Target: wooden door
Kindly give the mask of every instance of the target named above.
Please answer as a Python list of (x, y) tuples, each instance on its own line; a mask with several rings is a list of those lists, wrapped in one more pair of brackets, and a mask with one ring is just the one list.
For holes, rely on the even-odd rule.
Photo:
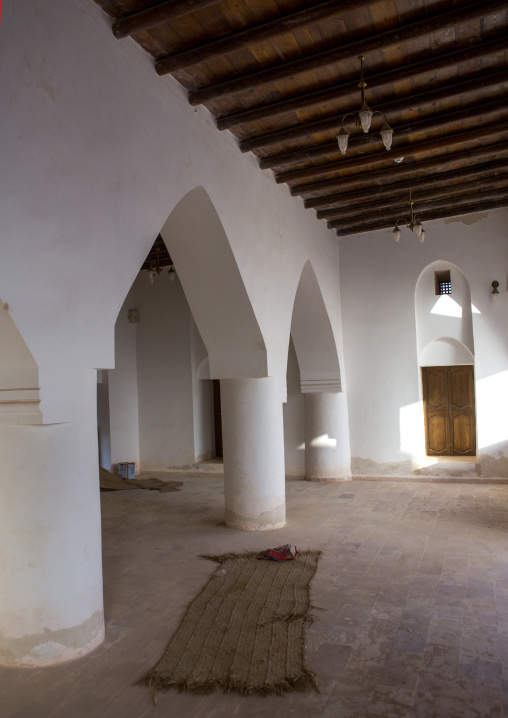
[(215, 445), (215, 453), (216, 457), (221, 458), (223, 457), (222, 430), (221, 408), (220, 385), (220, 380), (213, 380), (213, 393), (214, 415)]
[(422, 367), (422, 373), (426, 442), (426, 454), (432, 456), (438, 455), (447, 456), (474, 456), (476, 452), (476, 428), (474, 386), (474, 370), (472, 365), (445, 367)]

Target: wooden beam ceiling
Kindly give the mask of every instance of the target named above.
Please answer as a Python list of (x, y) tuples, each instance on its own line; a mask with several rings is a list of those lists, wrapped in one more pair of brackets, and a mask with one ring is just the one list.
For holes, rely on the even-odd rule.
[[(217, 118), (217, 127), (221, 130), (228, 129), (269, 118), (289, 113), (326, 102), (335, 102), (358, 94), (358, 76), (353, 80), (340, 85), (334, 85), (318, 91), (298, 94), (290, 99), (265, 104), (243, 111)], [(463, 50), (445, 53), (436, 57), (394, 68), (388, 71), (369, 76), (368, 81), (369, 90), (386, 86), (398, 81), (407, 81), (423, 73), (433, 73), (438, 70), (448, 67), (455, 67), (463, 63), (473, 60), (486, 58), (493, 54), (506, 52), (507, 37), (503, 34), (502, 38), (497, 38), (488, 42), (480, 42)]]
[(487, 3), (483, 0), (450, 11), (437, 13), (431, 18), (409, 23), (390, 31), (368, 35), (360, 40), (331, 49), (308, 55), (301, 59), (285, 63), (244, 75), (238, 79), (234, 79), (189, 92), (189, 101), (191, 105), (202, 104), (210, 100), (223, 97), (256, 87), (321, 68), (361, 55), (388, 48), (410, 40), (420, 39), (435, 33), (484, 17), (486, 13), (506, 8), (506, 0), (493, 0)]
[(230, 53), (244, 48), (254, 43), (271, 39), (328, 18), (341, 15), (352, 10), (367, 7), (372, 4), (372, 0), (342, 0), (340, 8), (336, 0), (329, 0), (317, 4), (303, 10), (285, 15), (275, 20), (252, 27), (247, 30), (198, 46), (186, 51), (162, 58), (155, 63), (156, 72), (160, 75), (168, 74), (183, 67), (187, 67), (225, 53)]
[[(165, 3), (152, 0), (96, 0), (112, 18), (112, 32), (118, 39), (130, 36), (152, 55), (158, 75), (172, 74), (188, 91), (190, 105), (204, 104), (216, 119), (218, 130), (230, 130), (237, 138), (241, 152), (255, 152), (261, 169), (275, 171), (275, 182), (289, 184), (291, 195), (304, 197), (304, 203), (341, 236), (393, 226), (393, 217), (407, 206), (408, 187), (413, 188), (422, 219), (436, 219), (508, 205), (508, 42), (508, 0), (419, 0), (418, 4), (405, 0), (326, 0), (174, 0)], [(383, 112), (394, 129), (393, 148), (386, 152), (378, 134), (380, 125), (376, 115), (370, 133), (364, 134), (349, 123), (350, 139), (346, 155), (341, 156), (335, 139), (344, 114), (360, 110), (358, 55), (365, 55), (366, 99), (371, 108)]]

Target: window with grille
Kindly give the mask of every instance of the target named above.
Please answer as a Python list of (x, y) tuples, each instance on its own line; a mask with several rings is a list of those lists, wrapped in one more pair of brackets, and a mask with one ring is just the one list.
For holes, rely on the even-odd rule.
[(435, 272), (435, 295), (448, 295), (452, 293), (450, 274), (449, 270), (444, 271)]

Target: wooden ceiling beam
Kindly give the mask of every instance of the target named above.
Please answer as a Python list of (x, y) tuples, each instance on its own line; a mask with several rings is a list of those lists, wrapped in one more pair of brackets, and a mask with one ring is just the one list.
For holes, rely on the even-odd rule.
[[(224, 130), (288, 113), (326, 102), (341, 99), (358, 92), (358, 78), (354, 80), (313, 92), (300, 94), (292, 98), (259, 106), (247, 110), (216, 118), (216, 123), (219, 130)], [(407, 81), (418, 75), (439, 70), (450, 65), (457, 66), (465, 62), (489, 56), (506, 50), (506, 33), (502, 37), (486, 42), (480, 42), (465, 49), (456, 50), (442, 54), (436, 57), (408, 64), (389, 71), (367, 76), (369, 90), (377, 89), (398, 81)]]
[[(244, 140), (239, 142), (240, 151), (245, 152), (265, 148), (272, 145), (337, 129), (338, 132), (343, 115), (350, 109), (344, 107), (344, 112), (321, 119), (307, 122)], [(419, 109), (429, 104), (470, 92), (478, 91), (478, 78), (474, 77), (452, 84), (446, 84), (436, 88), (407, 97), (398, 98), (374, 108), (390, 113), (400, 111), (408, 108)], [(508, 81), (508, 71), (504, 69), (499, 72), (490, 73), (482, 78), (482, 87), (489, 88)], [(354, 108), (359, 107), (358, 99)]]
[(405, 161), (411, 160), (415, 162), (418, 156), (424, 153), (431, 152), (449, 153), (452, 148), (465, 143), (492, 138), (498, 138), (508, 136), (508, 123), (500, 122), (464, 132), (444, 136), (433, 140), (410, 144), (404, 147), (371, 154), (359, 155), (350, 159), (346, 159), (313, 166), (302, 169), (278, 173), (275, 177), (276, 183), (280, 184), (303, 179), (309, 179), (317, 175), (324, 176), (329, 173), (336, 173), (346, 169), (361, 169), (365, 170), (376, 165), (393, 161), (402, 155)]
[(328, 0), (315, 4), (310, 7), (246, 29), (236, 33), (157, 60), (155, 64), (156, 72), (161, 76), (212, 58), (218, 55), (225, 55), (248, 47), (254, 43), (271, 39), (328, 18), (335, 16), (341, 16), (349, 11), (371, 6), (377, 0), (342, 0), (340, 7), (336, 0)]
[[(394, 148), (402, 150), (410, 141), (407, 137), (416, 132), (432, 132), (443, 129), (449, 124), (466, 119), (486, 118), (491, 114), (497, 114), (508, 109), (508, 97), (499, 100), (434, 115), (398, 126), (392, 125), (394, 132)], [(324, 143), (317, 146), (271, 156), (259, 160), (260, 169), (274, 169), (285, 165), (314, 160), (331, 154), (335, 154), (340, 157), (337, 141), (329, 143)], [(352, 154), (356, 148), (372, 146), (374, 150), (379, 147), (383, 147), (381, 138), (377, 132), (371, 130), (369, 134), (362, 133), (351, 137), (348, 148), (348, 154)], [(508, 71), (506, 74), (508, 82)]]
[[(508, 173), (508, 157), (494, 161), (489, 161), (470, 167), (460, 169), (455, 171), (438, 173), (432, 172), (430, 176), (411, 180), (412, 189), (425, 189), (440, 187), (453, 189), (455, 185), (450, 183), (465, 179), (482, 177), (486, 180)], [(397, 182), (390, 184), (377, 180), (364, 189), (314, 198), (309, 198), (304, 201), (305, 208), (331, 207), (330, 211), (334, 211), (338, 208), (370, 200), (374, 194), (379, 193), (385, 198), (393, 197), (407, 191), (409, 181)], [(321, 214), (317, 211), (318, 218), (324, 218), (332, 215)], [(461, 186), (466, 183), (461, 182), (456, 186)]]
[[(467, 207), (462, 207), (460, 212), (454, 209), (437, 211), (422, 213), (420, 218), (422, 222), (459, 216), (472, 213), (485, 211), (508, 206), (508, 193), (505, 198), (501, 197), (490, 201), (482, 201), (476, 202), (473, 200)], [(367, 222), (345, 227), (336, 231), (337, 236), (341, 237), (373, 231), (393, 228), (396, 220), (387, 219), (382, 221), (371, 223)], [(430, 229), (425, 231), (430, 237)]]
[[(470, 205), (472, 201), (477, 202), (506, 200), (508, 205), (508, 189), (505, 187), (498, 190), (489, 190), (482, 192), (477, 192), (473, 197), (469, 196), (456, 198), (451, 202), (449, 198), (425, 202), (421, 202), (417, 199), (414, 199), (413, 211), (419, 218), (422, 222), (426, 213), (440, 210), (447, 211), (452, 209), (459, 210), (455, 213), (460, 214), (460, 208), (466, 206)], [(378, 212), (368, 212), (368, 222), (384, 221), (384, 219), (390, 217), (393, 221), (393, 225), (399, 219), (403, 220), (409, 218), (410, 212), (409, 196), (407, 196), (404, 202), (402, 199), (399, 204), (389, 210), (381, 210)], [(357, 223), (358, 217), (353, 217), (343, 220), (332, 220), (327, 222), (328, 229), (343, 229)]]
[(133, 13), (115, 20), (112, 26), (113, 33), (116, 38), (120, 39), (138, 32), (196, 11), (218, 3), (222, 0), (171, 0), (158, 4), (141, 11)]
[[(416, 207), (423, 207), (425, 203), (436, 201), (452, 204), (457, 200), (467, 194), (469, 200), (472, 192), (476, 196), (484, 192), (508, 192), (508, 163), (505, 174), (488, 179), (483, 178), (438, 188), (421, 189), (415, 194), (412, 182), (410, 185)], [(400, 191), (397, 196), (388, 197), (382, 192), (371, 192), (370, 199), (365, 202), (350, 204), (341, 208), (337, 207), (331, 209), (317, 211), (317, 219), (336, 220), (342, 221), (349, 217), (355, 217), (364, 212), (374, 213), (383, 210), (394, 210), (404, 205), (408, 206), (409, 198), (408, 182), (406, 183), (404, 191)]]
[(472, 20), (483, 18), (498, 11), (505, 10), (508, 6), (507, 0), (477, 0), (449, 11), (438, 13), (428, 18), (381, 33), (376, 33), (357, 41), (332, 49), (309, 55), (297, 60), (287, 62), (214, 85), (190, 91), (188, 98), (191, 105), (197, 105), (231, 95), (306, 72), (328, 66), (355, 56), (368, 53), (403, 43), (409, 40), (427, 36), (435, 32), (462, 25)]
[(327, 180), (308, 183), (291, 187), (290, 192), (292, 196), (297, 196), (334, 189), (347, 188), (351, 191), (355, 189), (363, 189), (365, 185), (377, 182), (381, 185), (394, 181), (402, 181), (403, 177), (411, 176), (412, 181), (420, 177), (454, 169), (458, 171), (463, 168), (466, 175), (469, 170), (468, 164), (475, 164), (489, 157), (497, 159), (508, 153), (508, 141), (504, 141), (485, 146), (473, 148), (448, 155), (417, 162), (402, 164), (374, 171), (370, 171), (347, 176), (335, 177)]

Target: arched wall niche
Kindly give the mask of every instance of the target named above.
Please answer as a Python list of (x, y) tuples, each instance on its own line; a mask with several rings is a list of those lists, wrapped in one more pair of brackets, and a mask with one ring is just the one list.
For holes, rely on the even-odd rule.
[(291, 328), (291, 334), (295, 348), (300, 372), (301, 388), (302, 393), (325, 392), (342, 392), (340, 367), (336, 343), (328, 313), (315, 272), (309, 259), (305, 264), (302, 271), (295, 297)]
[(215, 379), (258, 378), (267, 376), (267, 353), (264, 339), (226, 234), (216, 210), (206, 190), (200, 185), (187, 193), (174, 208), (161, 230), (161, 234), (171, 255), (193, 316), (207, 350), (209, 358), (210, 377)]
[(6, 306), (0, 301), (0, 425), (11, 424), (42, 424), (42, 414), (40, 410), (39, 373), (37, 364)]
[(419, 365), (424, 367), (437, 366), (470, 365), (474, 364), (474, 357), (470, 350), (462, 343), (452, 338), (444, 337), (431, 342), (420, 352), (419, 359)]
[[(471, 295), (468, 281), (463, 272), (455, 265), (449, 262), (439, 260), (427, 266), (421, 273), (417, 281), (415, 293), (415, 304), (418, 362), (419, 366), (432, 366), (474, 363), (474, 346)], [(435, 285), (435, 272), (450, 271), (451, 295), (437, 295)]]

